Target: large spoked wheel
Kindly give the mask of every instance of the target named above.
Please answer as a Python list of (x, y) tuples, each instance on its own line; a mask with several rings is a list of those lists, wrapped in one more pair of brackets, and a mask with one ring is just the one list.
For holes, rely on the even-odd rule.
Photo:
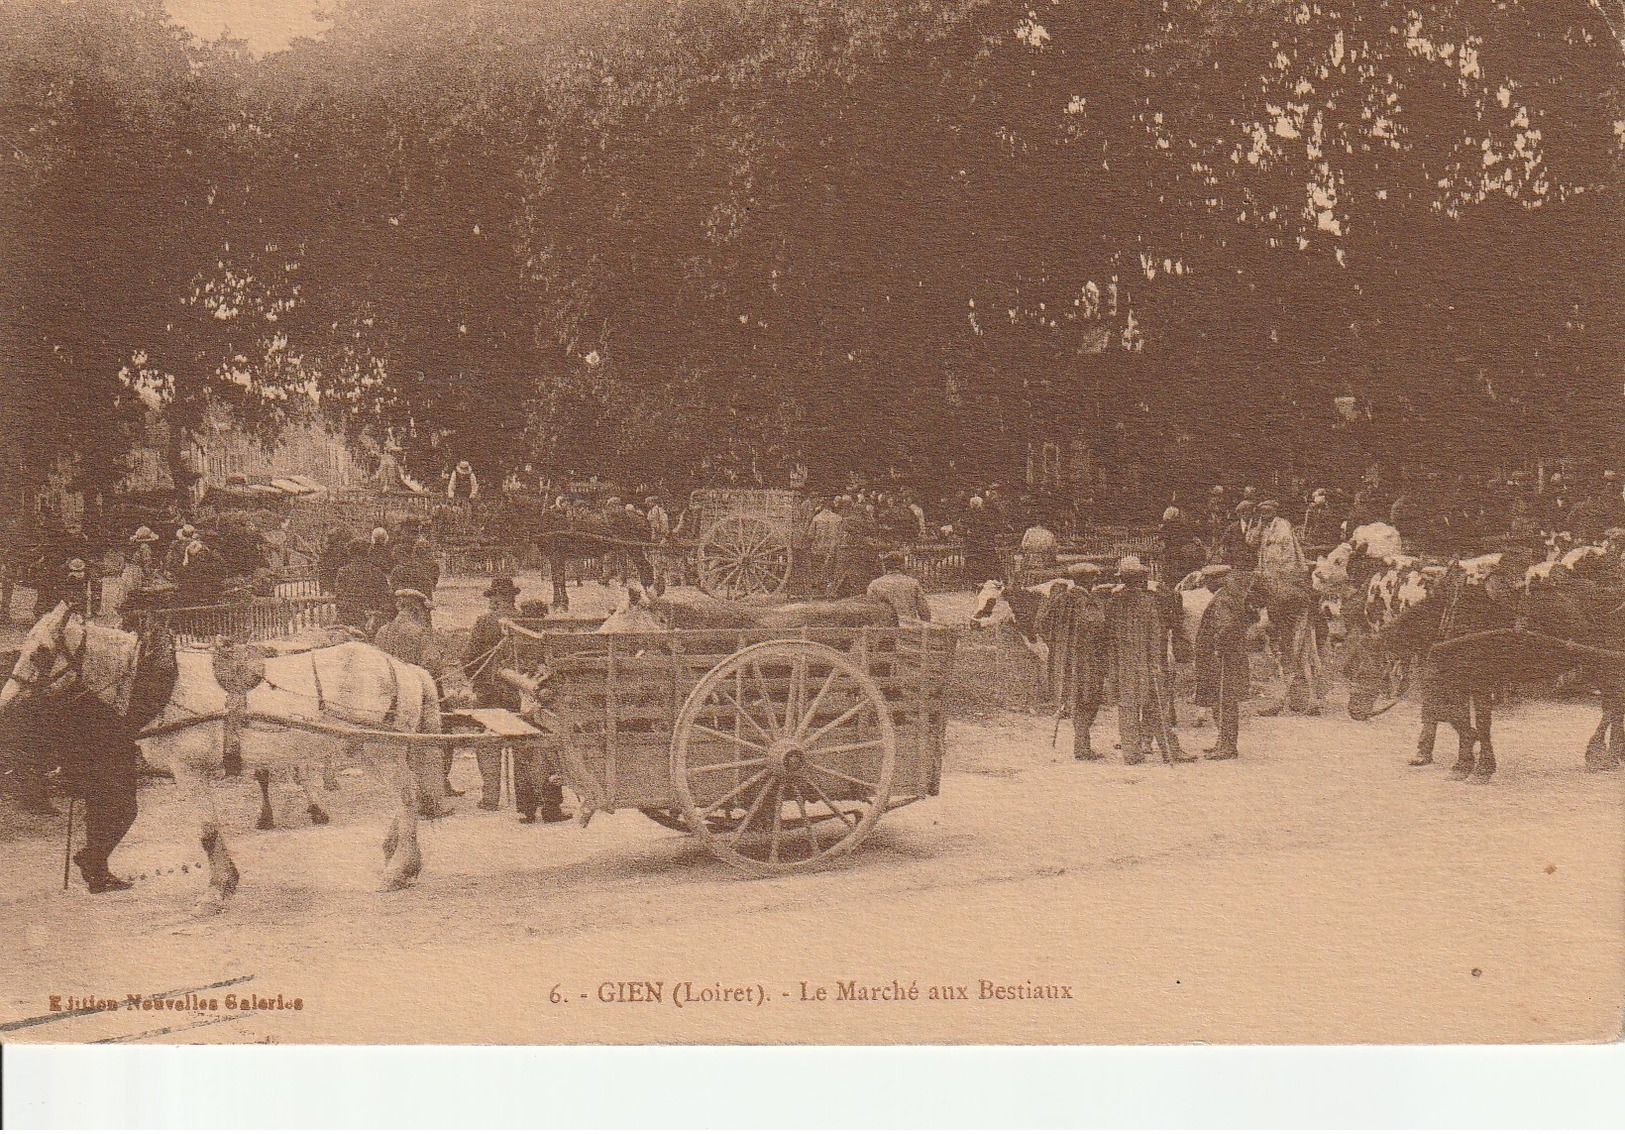
[(672, 747), (672, 776), (677, 800), (688, 826), (718, 858), (754, 874), (772, 874), (811, 868), (853, 850), (868, 834), (888, 805), (895, 770), (896, 734), (882, 691), (853, 657), (811, 641), (783, 640), (760, 643), (734, 654), (711, 671), (686, 699), (675, 724)]
[(710, 595), (729, 599), (753, 596), (772, 597), (782, 592), (788, 584), (791, 571), (791, 548), (784, 532), (769, 520), (759, 516), (737, 515), (724, 517), (711, 525), (700, 537), (697, 566), (700, 588)]

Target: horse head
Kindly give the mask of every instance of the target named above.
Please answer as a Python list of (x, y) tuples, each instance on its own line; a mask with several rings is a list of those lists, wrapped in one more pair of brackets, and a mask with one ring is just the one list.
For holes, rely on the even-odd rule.
[(77, 646), (68, 642), (71, 613), (66, 603), (60, 603), (31, 627), (18, 649), (17, 658), (0, 692), (0, 714), (17, 700), (55, 691), (82, 667), (87, 640), (81, 619)]

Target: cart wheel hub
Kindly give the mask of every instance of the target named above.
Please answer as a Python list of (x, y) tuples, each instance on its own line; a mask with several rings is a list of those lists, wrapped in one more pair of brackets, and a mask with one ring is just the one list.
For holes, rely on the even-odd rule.
[(804, 769), (807, 763), (807, 753), (795, 740), (782, 739), (773, 743), (768, 749), (768, 761), (773, 770), (782, 775), (799, 775)]

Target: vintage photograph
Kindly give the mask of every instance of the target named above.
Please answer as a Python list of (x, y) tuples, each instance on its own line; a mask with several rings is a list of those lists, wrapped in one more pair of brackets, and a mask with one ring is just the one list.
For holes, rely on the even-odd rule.
[(1625, 1010), (1625, 405), (1619, 176), (1625, 153), (1621, 0), (0, 0), (0, 1044), (1408, 1044), (1616, 1042)]

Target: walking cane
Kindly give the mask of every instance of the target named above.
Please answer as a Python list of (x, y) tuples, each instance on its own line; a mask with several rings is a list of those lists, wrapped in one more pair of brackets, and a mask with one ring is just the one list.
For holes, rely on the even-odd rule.
[(62, 890), (67, 891), (69, 887), (72, 833), (74, 820), (75, 806), (77, 802), (76, 797), (70, 795), (66, 826)]

